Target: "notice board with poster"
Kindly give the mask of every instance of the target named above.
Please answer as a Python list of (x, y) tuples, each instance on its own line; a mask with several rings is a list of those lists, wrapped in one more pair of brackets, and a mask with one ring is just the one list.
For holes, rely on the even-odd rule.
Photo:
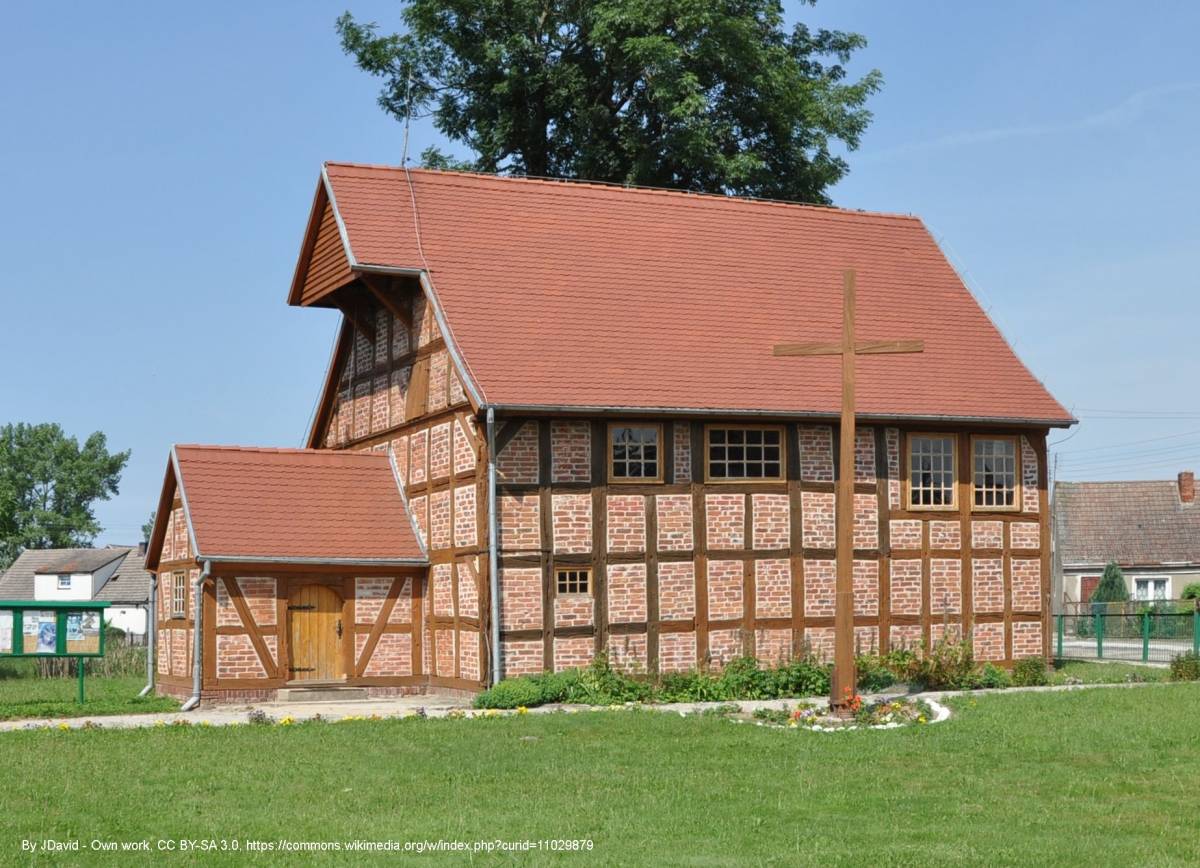
[(102, 657), (105, 649), (104, 611), (110, 604), (106, 602), (84, 601), (0, 601), (0, 657), (12, 656), (17, 657), (39, 656)]

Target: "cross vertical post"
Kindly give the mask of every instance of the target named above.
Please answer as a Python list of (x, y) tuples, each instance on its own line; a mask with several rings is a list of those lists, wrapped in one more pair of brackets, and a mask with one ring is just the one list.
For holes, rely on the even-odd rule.
[(855, 424), (855, 319), (856, 307), (854, 270), (847, 270), (843, 275), (842, 401), (840, 425), (839, 468), (836, 491), (836, 560), (834, 666), (831, 678), (831, 709), (837, 713), (843, 713), (857, 691), (853, 617), (853, 537), (856, 429)]
[(854, 594), (853, 581), (856, 420), (856, 355), (924, 352), (923, 340), (915, 339), (858, 341), (856, 337), (856, 276), (853, 269), (843, 272), (843, 304), (842, 337), (840, 342), (808, 342), (774, 345), (774, 356), (840, 355), (841, 359), (842, 398), (841, 404), (838, 473), (836, 485), (836, 554), (834, 667), (831, 679), (830, 708), (836, 714), (849, 717), (857, 686), (854, 635)]

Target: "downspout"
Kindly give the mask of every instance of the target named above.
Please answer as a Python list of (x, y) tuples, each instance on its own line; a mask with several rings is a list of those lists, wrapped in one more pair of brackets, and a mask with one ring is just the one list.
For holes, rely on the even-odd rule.
[(157, 612), (157, 589), (160, 576), (156, 573), (150, 587), (150, 591), (147, 615), (147, 661), (146, 672), (147, 682), (138, 697), (144, 697), (154, 691), (156, 666), (155, 668), (155, 660), (157, 624), (156, 618)]
[(486, 416), (486, 434), (488, 450), (487, 480), (488, 486), (488, 548), (490, 592), (491, 636), (491, 683), (496, 685), (502, 678), (501, 666), (500, 625), (500, 593), (497, 518), (497, 480), (495, 438), (495, 410), (489, 405)]
[(201, 700), (202, 674), (202, 588), (211, 571), (211, 560), (205, 560), (194, 587), (193, 626), (193, 689), (191, 697), (182, 706), (181, 711), (189, 711), (197, 707)]

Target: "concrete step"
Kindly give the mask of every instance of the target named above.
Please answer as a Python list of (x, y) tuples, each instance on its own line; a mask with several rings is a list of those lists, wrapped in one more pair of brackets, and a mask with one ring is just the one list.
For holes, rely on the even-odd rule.
[(302, 703), (360, 701), (369, 699), (367, 688), (331, 685), (326, 686), (281, 688), (277, 692), (277, 701)]

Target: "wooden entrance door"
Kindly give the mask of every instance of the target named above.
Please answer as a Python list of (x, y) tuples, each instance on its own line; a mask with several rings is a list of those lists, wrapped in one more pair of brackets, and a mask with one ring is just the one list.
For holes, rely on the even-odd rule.
[(341, 597), (328, 586), (320, 584), (306, 584), (298, 587), (291, 594), (288, 605), (290, 642), (290, 679), (300, 681), (321, 681), (344, 680), (345, 674), (342, 651), (343, 632)]

